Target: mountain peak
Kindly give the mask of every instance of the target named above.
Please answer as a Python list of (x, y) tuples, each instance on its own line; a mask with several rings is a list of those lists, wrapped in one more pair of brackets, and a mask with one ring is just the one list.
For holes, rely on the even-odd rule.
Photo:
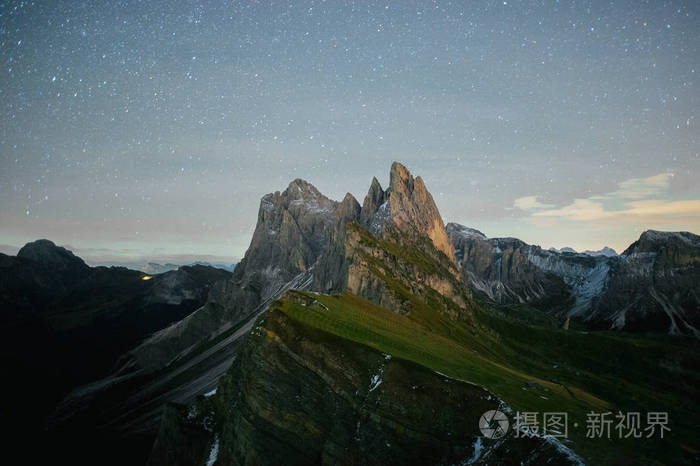
[(69, 250), (59, 246), (47, 239), (40, 239), (35, 241), (28, 243), (19, 250), (17, 257), (35, 261), (47, 268), (53, 269), (58, 273), (63, 273), (71, 269), (87, 269), (88, 267), (81, 258), (77, 257)]
[(488, 239), (487, 236), (480, 231), (476, 229), (465, 226), (454, 222), (451, 222), (446, 225), (446, 230), (449, 238), (453, 235), (463, 237), (472, 237), (481, 239), (485, 240)]
[(361, 209), (359, 203), (351, 193), (347, 193), (338, 207), (337, 216), (340, 219), (344, 219), (348, 221), (358, 221), (360, 217)]
[(386, 203), (387, 194), (382, 188), (376, 177), (373, 177), (371, 184), (362, 206), (360, 219), (360, 223), (369, 229), (372, 233), (376, 235), (380, 234), (386, 216), (378, 216), (382, 218), (375, 218), (380, 207), (389, 207)]
[(645, 230), (640, 236), (640, 240), (655, 241), (661, 241), (668, 240), (672, 238), (676, 238), (693, 243), (693, 242), (697, 242), (700, 240), (700, 236), (693, 234), (693, 233), (681, 231), (682, 232), (671, 232), (655, 230)]
[(700, 236), (689, 232), (670, 232), (654, 230), (646, 230), (640, 235), (639, 239), (627, 248), (622, 254), (624, 256), (634, 253), (645, 252), (656, 252), (660, 247), (675, 243), (679, 247), (695, 249), (700, 249)]
[(284, 192), (291, 198), (295, 199), (311, 197), (316, 198), (322, 196), (319, 190), (312, 184), (307, 181), (300, 178), (297, 178), (290, 183)]
[(412, 192), (414, 188), (414, 179), (409, 170), (405, 166), (398, 162), (393, 162), (390, 171), (390, 184), (389, 189), (394, 192)]
[[(444, 253), (448, 258), (456, 263), (454, 256), (454, 249), (448, 238), (442, 218), (432, 197), (425, 185), (421, 177), (414, 178), (406, 167), (398, 162), (394, 162), (391, 167), (390, 174), (390, 185), (386, 192), (375, 191), (379, 184), (372, 183), (368, 197), (372, 197), (372, 212), (372, 216), (369, 222), (370, 230), (375, 234), (384, 230), (384, 226), (389, 224), (402, 232), (412, 232), (424, 235), (431, 239), (436, 248)], [(364, 211), (363, 218), (367, 218)]]

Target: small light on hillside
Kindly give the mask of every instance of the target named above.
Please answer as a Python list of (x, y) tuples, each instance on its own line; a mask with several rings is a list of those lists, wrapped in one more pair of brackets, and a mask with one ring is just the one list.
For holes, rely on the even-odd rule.
[(151, 280), (152, 278), (152, 276), (146, 275), (141, 278), (144, 281)]

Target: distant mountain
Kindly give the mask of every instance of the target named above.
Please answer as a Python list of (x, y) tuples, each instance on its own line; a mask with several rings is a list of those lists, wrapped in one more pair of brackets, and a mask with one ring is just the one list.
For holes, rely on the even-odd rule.
[(232, 263), (228, 264), (224, 263), (212, 263), (204, 261), (196, 261), (188, 265), (199, 265), (211, 267), (220, 269), (225, 270), (229, 272), (233, 272), (237, 263)]
[[(454, 246), (464, 282), (484, 293), (491, 299), (500, 304), (525, 303), (557, 313), (564, 313), (574, 304), (575, 298), (569, 286), (561, 275), (554, 272), (554, 269), (568, 268), (570, 276), (579, 273), (580, 267), (574, 257), (567, 260), (559, 252), (544, 251), (540, 247), (527, 244), (517, 238), (488, 238), (476, 230), (449, 222), (446, 228), (448, 235)], [(547, 265), (552, 259), (556, 259), (558, 267)]]
[(593, 256), (600, 256), (600, 255), (609, 257), (613, 257), (618, 255), (616, 251), (613, 249), (609, 247), (606, 246), (600, 250), (595, 251), (587, 250), (583, 251), (583, 254), (585, 254)]
[(687, 232), (664, 232), (648, 230), (615, 260), (605, 289), (590, 315), (585, 318), (598, 327), (652, 332), (665, 331), (673, 335), (684, 334), (700, 338), (700, 236)]
[(595, 252), (574, 253), (565, 249), (546, 251), (513, 238), (488, 238), (470, 233), (472, 230), (457, 224), (448, 224), (447, 230), (455, 247), (465, 280), (499, 304), (523, 303), (564, 317), (568, 316), (599, 328), (692, 335), (700, 338), (700, 261), (699, 236), (689, 233), (664, 233), (650, 230), (642, 234), (639, 240), (619, 256), (610, 248)]
[(200, 265), (217, 268), (232, 272), (236, 264), (232, 263), (228, 264), (219, 262), (197, 261), (182, 263), (172, 263), (170, 262), (163, 264), (156, 262), (130, 261), (131, 262), (118, 262), (113, 261), (109, 262), (99, 262), (93, 265), (99, 266), (116, 267), (123, 267), (153, 275), (170, 271), (183, 266), (187, 266)]
[(158, 274), (173, 270), (177, 270), (179, 266), (171, 263), (161, 264), (150, 262), (141, 267), (138, 269), (148, 274)]
[(228, 271), (229, 272), (233, 272), (236, 264), (211, 263), (204, 261), (196, 261), (191, 263), (180, 265), (170, 263), (162, 264), (150, 262), (141, 267), (137, 268), (137, 269), (149, 274), (158, 274), (167, 272), (172, 270), (176, 270), (180, 267), (198, 265), (216, 268)]
[(556, 253), (568, 253), (577, 254), (577, 251), (570, 247), (564, 247), (560, 249), (555, 248), (551, 246), (548, 250), (548, 251)]
[[(599, 255), (610, 257), (616, 256), (617, 252), (613, 249), (606, 246), (600, 250), (594, 251), (590, 250), (586, 250), (580, 253), (592, 256), (601, 256)], [(548, 251), (556, 253), (563, 253), (580, 254), (576, 250), (570, 247), (564, 247), (560, 249), (549, 247)]]

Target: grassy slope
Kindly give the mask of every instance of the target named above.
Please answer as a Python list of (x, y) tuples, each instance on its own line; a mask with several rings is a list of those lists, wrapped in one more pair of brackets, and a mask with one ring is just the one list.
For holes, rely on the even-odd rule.
[[(636, 462), (678, 464), (689, 461), (689, 451), (698, 448), (694, 434), (697, 430), (698, 409), (696, 403), (700, 360), (697, 342), (679, 339), (631, 337), (604, 333), (582, 333), (530, 326), (488, 310), (474, 309), (474, 318), (468, 322), (449, 320), (426, 305), (414, 306), (410, 316), (400, 316), (353, 295), (346, 294), (338, 296), (311, 295), (324, 305), (304, 306), (288, 299), (272, 305), (292, 318), (311, 326), (424, 366), (447, 375), (483, 386), (507, 402), (516, 410), (543, 412), (565, 411), (569, 413), (569, 437), (573, 442), (573, 449), (592, 464), (608, 464), (632, 459)], [(618, 411), (624, 411), (669, 411), (672, 431), (662, 440), (619, 440), (613, 431), (613, 440), (585, 438), (586, 412)], [(541, 387), (528, 387), (528, 382), (538, 382)]]

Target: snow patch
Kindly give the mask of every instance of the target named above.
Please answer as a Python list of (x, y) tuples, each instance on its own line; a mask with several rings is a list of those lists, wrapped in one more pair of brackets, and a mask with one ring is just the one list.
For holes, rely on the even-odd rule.
[(471, 458), (467, 460), (467, 464), (472, 464), (476, 463), (479, 459), (482, 453), (483, 449), (482, 437), (477, 437), (477, 438), (474, 444), (474, 452)]
[(266, 195), (261, 199), (261, 203), (260, 208), (265, 211), (270, 211), (274, 209), (274, 205), (272, 201), (271, 200), (272, 195)]
[(575, 453), (569, 448), (565, 445), (557, 438), (547, 435), (549, 436), (544, 436), (545, 441), (546, 441), (555, 447), (558, 451), (567, 456), (568, 459), (578, 466), (585, 466), (583, 460)]
[(218, 435), (217, 435), (211, 448), (209, 457), (207, 461), (206, 466), (213, 466), (217, 459), (218, 459), (219, 445), (219, 440)]
[(376, 236), (379, 236), (381, 233), (384, 225), (386, 221), (390, 218), (391, 214), (391, 209), (388, 198), (377, 210), (372, 219), (370, 223), (370, 232)]
[(578, 263), (572, 263), (555, 254), (540, 255), (530, 250), (528, 254), (528, 260), (542, 270), (556, 274), (563, 279), (565, 283), (571, 287), (575, 302), (569, 314), (578, 314), (588, 309), (592, 300), (603, 293), (609, 275), (610, 267), (608, 260), (603, 256), (596, 260), (593, 267)]
[(489, 239), (482, 232), (476, 229), (470, 228), (463, 225), (454, 223), (449, 223), (447, 229), (452, 231), (457, 235), (463, 238), (474, 238), (486, 240)]
[(383, 380), (381, 378), (380, 374), (378, 374), (373, 376), (370, 385), (369, 392), (371, 392), (375, 390), (381, 384)]

